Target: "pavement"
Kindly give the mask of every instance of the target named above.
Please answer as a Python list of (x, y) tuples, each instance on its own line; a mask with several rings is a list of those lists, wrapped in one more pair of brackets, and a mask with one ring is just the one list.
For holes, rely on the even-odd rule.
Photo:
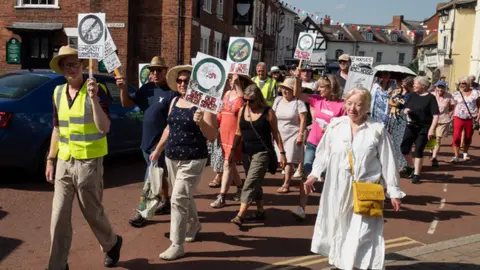
[[(282, 183), (280, 172), (276, 176), (268, 175), (263, 184), (267, 214), (267, 220), (262, 223), (249, 223), (242, 231), (228, 222), (238, 211), (238, 203), (228, 200), (226, 208), (212, 209), (209, 205), (216, 197), (218, 190), (209, 188), (208, 184), (215, 176), (209, 167), (205, 169), (195, 197), (203, 229), (196, 242), (186, 244), (187, 257), (173, 262), (164, 262), (157, 256), (171, 244), (168, 239), (170, 228), (169, 216), (157, 216), (142, 229), (132, 228), (127, 221), (137, 206), (146, 166), (140, 152), (128, 156), (107, 158), (105, 162), (105, 187), (103, 203), (111, 223), (117, 233), (123, 236), (124, 242), (118, 269), (157, 269), (168, 270), (191, 269), (265, 270), (308, 269), (319, 270), (328, 267), (328, 258), (312, 254), (309, 250), (320, 196), (317, 192), (309, 201), (306, 221), (300, 222), (293, 217), (290, 211), (297, 207), (299, 196), (299, 180), (295, 181), (290, 193), (286, 194), (275, 193)], [(393, 212), (387, 203), (385, 214), (385, 231), (388, 269), (456, 269), (479, 269), (480, 248), (477, 240), (453, 240), (455, 245), (443, 249), (436, 244), (464, 237), (477, 239), (480, 232), (480, 182), (478, 177), (480, 169), (480, 137), (476, 132), (470, 154), (473, 160), (453, 165), (446, 163), (451, 157), (452, 150), (446, 140), (441, 151), (439, 168), (432, 168), (426, 158), (421, 185), (413, 185), (408, 179), (402, 179), (401, 186), (406, 195), (400, 212)], [(54, 187), (46, 183), (33, 182), (20, 176), (5, 174), (3, 170), (0, 176), (0, 269), (43, 269), (47, 262), (50, 242), (49, 235), (50, 213)], [(104, 269), (102, 264), (103, 258), (98, 243), (75, 202), (72, 215), (73, 241), (69, 258), (70, 269)], [(415, 250), (420, 253), (400, 253)], [(239, 168), (242, 178), (243, 169)]]

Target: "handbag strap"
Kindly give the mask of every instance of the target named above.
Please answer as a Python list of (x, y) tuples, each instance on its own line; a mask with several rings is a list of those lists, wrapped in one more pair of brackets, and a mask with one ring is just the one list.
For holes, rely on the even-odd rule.
[(474, 119), (474, 118), (471, 113), (465, 99), (464, 98), (464, 97), (461, 90), (458, 90), (461, 96), (467, 110), (471, 118)]
[[(269, 152), (270, 150), (266, 145), (263, 140), (258, 133), (255, 128), (253, 124), (251, 116), (250, 111), (247, 111), (248, 122), (249, 122), (252, 129), (256, 135), (257, 137), (260, 141), (265, 149)], [(247, 108), (248, 109), (245, 105), (244, 108), (244, 112)]]

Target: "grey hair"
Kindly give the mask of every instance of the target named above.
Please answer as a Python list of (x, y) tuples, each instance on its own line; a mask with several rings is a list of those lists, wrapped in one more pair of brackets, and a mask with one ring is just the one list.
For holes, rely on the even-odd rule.
[(263, 66), (265, 69), (266, 67), (266, 63), (264, 62), (259, 62), (256, 66), (256, 67)]
[(470, 82), (470, 76), (463, 76), (461, 77), (460, 77), (457, 84), (459, 85), (457, 86), (459, 86), (461, 82), (465, 82), (467, 85), (467, 89), (471, 87)]
[(416, 78), (415, 76), (415, 81), (416, 81), (421, 85), (422, 85), (424, 89), (427, 89), (430, 85), (431, 84), (428, 77), (424, 76), (417, 76)]

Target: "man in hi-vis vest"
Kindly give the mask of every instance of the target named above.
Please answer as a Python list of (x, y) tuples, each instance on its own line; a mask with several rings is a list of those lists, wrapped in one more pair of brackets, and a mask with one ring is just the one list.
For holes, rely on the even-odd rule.
[(256, 68), (256, 72), (257, 76), (253, 77), (252, 79), (255, 83), (261, 90), (262, 94), (266, 101), (269, 106), (272, 106), (275, 98), (277, 95), (276, 82), (267, 76), (266, 65), (264, 62), (261, 62), (257, 64)]
[[(46, 180), (54, 185), (54, 193), (51, 220), (51, 244), (48, 270), (59, 270), (68, 269), (68, 256), (72, 239), (72, 226), (71, 222), (72, 206), (75, 194), (77, 194), (80, 208), (84, 216), (105, 253), (104, 267), (114, 267), (119, 260), (122, 238), (115, 234), (105, 213), (102, 205), (103, 189), (103, 158), (107, 153), (107, 140), (106, 136), (110, 128), (110, 123), (108, 107), (108, 93), (104, 85), (99, 85), (94, 78), (86, 80), (83, 75), (83, 70), (86, 65), (85, 60), (78, 59), (77, 50), (68, 46), (64, 46), (59, 49), (59, 54), (52, 59), (50, 63), (51, 69), (65, 76), (67, 83), (56, 87), (53, 97), (54, 101), (54, 124), (49, 153), (47, 158), (46, 175)], [(56, 159), (56, 171), (54, 177), (54, 163)]]

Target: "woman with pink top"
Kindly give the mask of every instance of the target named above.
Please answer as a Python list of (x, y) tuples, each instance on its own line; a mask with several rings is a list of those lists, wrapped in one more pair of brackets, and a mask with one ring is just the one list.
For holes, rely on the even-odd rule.
[[(321, 77), (318, 81), (318, 86), (319, 94), (309, 94), (301, 93), (300, 82), (298, 78), (299, 71), (297, 69), (296, 74), (296, 83), (294, 91), (294, 94), (296, 98), (309, 104), (313, 119), (312, 128), (308, 136), (305, 150), (304, 161), (304, 175), (302, 178), (302, 183), (305, 183), (306, 178), (311, 172), (317, 146), (321, 140), (324, 133), (331, 119), (345, 115), (343, 99), (341, 99), (342, 93), (338, 80), (333, 75)], [(309, 194), (306, 193), (304, 188), (300, 187), (300, 204), (293, 213), (301, 219), (305, 219), (305, 210), (307, 203)]]

